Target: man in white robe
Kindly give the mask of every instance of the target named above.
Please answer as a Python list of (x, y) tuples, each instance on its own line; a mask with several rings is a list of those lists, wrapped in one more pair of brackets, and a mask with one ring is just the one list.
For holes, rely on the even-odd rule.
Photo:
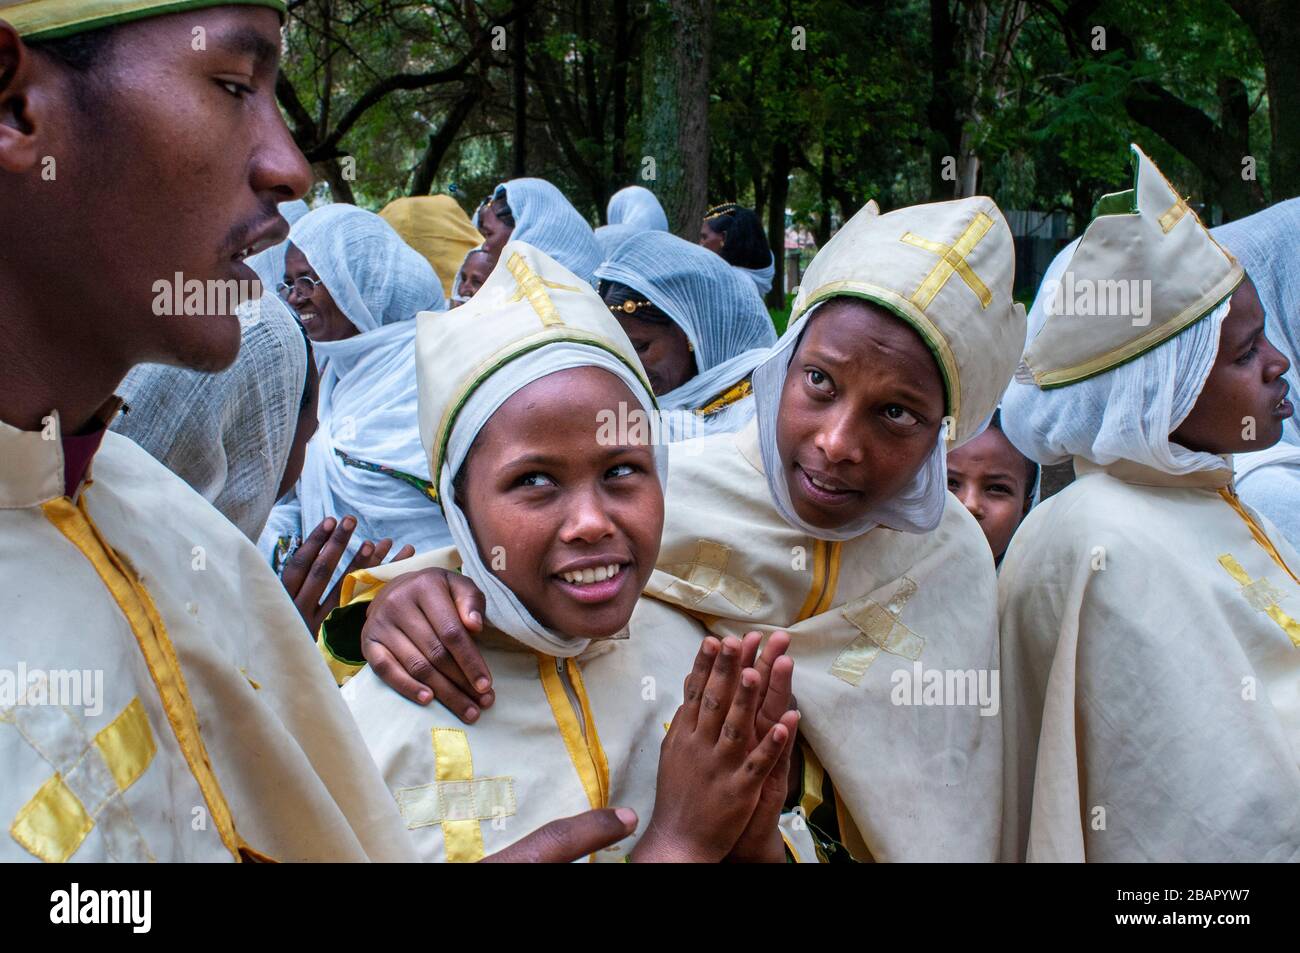
[[(156, 361), (214, 372), (232, 363), (241, 332), (228, 296), (195, 295), (195, 313), (160, 316), (152, 310), (159, 280), (215, 285), (256, 279), (243, 260), (287, 235), (276, 205), (306, 192), (311, 171), (287, 132), (274, 98), (283, 1), (260, 0), (218, 7), (203, 1), (0, 2), (0, 221), (28, 223), (24, 241), (6, 244), (0, 275), (0, 566), (7, 582), (0, 601), (4, 635), (0, 659), (0, 819), (10, 834), (0, 842), (0, 859), (35, 861), (401, 860), (413, 858), (397, 811), (292, 603), (244, 535), (177, 477), (131, 441), (105, 429), (121, 406), (111, 393), (133, 365)], [(609, 828), (627, 829), (610, 810), (594, 819)], [(213, 84), (214, 58), (221, 58), (224, 82)], [(206, 48), (191, 46), (201, 27)]]

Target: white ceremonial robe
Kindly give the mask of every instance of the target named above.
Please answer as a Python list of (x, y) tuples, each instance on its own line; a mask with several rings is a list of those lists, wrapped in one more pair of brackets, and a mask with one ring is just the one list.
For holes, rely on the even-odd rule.
[[(594, 641), (583, 654), (568, 660), (540, 654), (489, 627), (475, 639), (492, 674), (497, 703), (467, 726), (439, 704), (420, 706), (403, 698), (364, 667), (345, 683), (343, 693), (401, 811), (422, 861), (469, 862), (503, 849), (548, 822), (595, 808), (624, 805), (637, 811), (639, 822), (636, 834), (589, 857), (595, 861), (622, 861), (644, 831), (653, 811), (660, 747), (681, 700), (683, 686), (705, 632), (678, 609), (643, 598), (632, 616), (626, 638)], [(454, 547), (349, 576), (344, 604), (372, 597), (386, 581), (403, 573), (433, 566), (459, 568)]]
[(1237, 861), (1300, 860), (1300, 623), (1300, 589), (1292, 574), (1300, 559), (1270, 523), (1235, 498), (1228, 469), (1173, 476), (1124, 461), (1104, 469), (1076, 457), (1077, 481), (1032, 511), (1012, 541), (999, 580), (1007, 761), (1003, 855), (1005, 860), (1056, 861)]
[(988, 861), (996, 857), (1001, 809), (1001, 731), (998, 714), (996, 579), (991, 553), (975, 520), (950, 494), (940, 526), (928, 534), (906, 534), (879, 527), (844, 543), (819, 541), (786, 524), (771, 502), (757, 439), (757, 425), (753, 420), (736, 434), (717, 434), (671, 446), (665, 527), (659, 562), (645, 594), (682, 606), (719, 636), (782, 629), (790, 633), (801, 734), (832, 779), (841, 809), (841, 838), (857, 860)]
[(393, 804), (293, 604), (248, 540), (197, 493), (127, 438), (107, 432), (75, 500), (65, 496), (62, 442), (0, 424), (0, 570), (8, 581), (0, 597), (0, 774), (0, 819), (10, 832), (0, 845), (0, 861), (62, 861), (413, 860)]

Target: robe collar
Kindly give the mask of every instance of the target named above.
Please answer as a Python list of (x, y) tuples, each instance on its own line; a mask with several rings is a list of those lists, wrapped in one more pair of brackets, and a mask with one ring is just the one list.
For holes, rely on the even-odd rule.
[(1195, 488), (1215, 490), (1225, 487), (1231, 488), (1233, 481), (1232, 455), (1222, 455), (1226, 467), (1209, 470), (1200, 470), (1185, 474), (1172, 474), (1142, 465), (1130, 460), (1122, 460), (1103, 466), (1079, 456), (1072, 458), (1076, 474), (1080, 478), (1090, 473), (1103, 472), (1125, 483), (1147, 486)]
[(88, 434), (77, 437), (68, 437), (62, 434), (58, 412), (52, 409), (42, 430), (25, 432), (0, 421), (0, 509), (34, 508), (61, 496), (75, 498), (90, 481), (91, 464), (109, 424), (123, 405), (122, 400), (114, 395), (92, 415), (98, 428)]
[(744, 459), (760, 474), (765, 474), (759, 440), (757, 417), (754, 417), (735, 434), (734, 442)]

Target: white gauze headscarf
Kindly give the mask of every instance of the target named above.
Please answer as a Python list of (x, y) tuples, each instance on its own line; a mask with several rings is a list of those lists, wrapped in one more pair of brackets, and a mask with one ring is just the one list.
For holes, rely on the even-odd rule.
[(786, 332), (754, 372), (752, 377), (761, 452), (770, 494), (778, 511), (789, 524), (818, 539), (837, 541), (852, 539), (880, 525), (900, 532), (923, 533), (933, 530), (941, 521), (947, 495), (945, 432), (940, 428), (935, 447), (904, 490), (855, 521), (833, 530), (812, 526), (799, 517), (792, 504), (784, 466), (779, 453), (776, 434), (782, 388), (799, 340), (808, 323), (825, 302), (806, 311)]
[(270, 292), (240, 308), (241, 346), (234, 364), (219, 373), (206, 373), (165, 365), (139, 365), (128, 374), (118, 391), (131, 410), (116, 419), (111, 428), (133, 440), (204, 497), (252, 540), (256, 540), (275, 502), (276, 493), (284, 473), (299, 414), (307, 366), (307, 351), (302, 332), (286, 306)]
[[(590, 640), (566, 636), (544, 626), (530, 614), (512, 591), (483, 562), (463, 510), (455, 499), (454, 478), (468, 456), (475, 438), (495, 412), (515, 393), (539, 379), (570, 368), (597, 367), (615, 375), (626, 384), (651, 420), (655, 411), (654, 399), (626, 364), (603, 348), (571, 342), (559, 342), (528, 351), (507, 363), (479, 385), (458, 413), (448, 440), (447, 451), (439, 481), (439, 494), (451, 535), (463, 561), (463, 570), (483, 592), (486, 605), (486, 619), (496, 628), (538, 652), (557, 657), (576, 657), (588, 647)], [(667, 484), (667, 451), (663, 445), (654, 446), (657, 474), (662, 488)]]
[(667, 232), (669, 228), (666, 213), (654, 193), (644, 187), (632, 185), (621, 189), (612, 196), (607, 205), (607, 220), (610, 225), (628, 224), (641, 230), (650, 230)]
[(773, 284), (775, 272), (775, 259), (769, 251), (770, 263), (762, 268), (749, 269), (735, 264), (731, 266), (736, 273), (753, 282), (760, 295), (765, 295), (770, 291)]
[(350, 205), (336, 204), (315, 210), (294, 225), (289, 241), (301, 250), (345, 316), (362, 332), (344, 340), (312, 343), (321, 375), (318, 412), (319, 428), (310, 443), (295, 497), (277, 506), (258, 544), (269, 555), (274, 553), (280, 535), (306, 535), (327, 517), (357, 516), (358, 526), (335, 575), (340, 575), (364, 540), (392, 538), (396, 547), (409, 543), (421, 551), (448, 545), (446, 525), (426, 491), (408, 478), (429, 483), (428, 464), (419, 438), (414, 343), (416, 313), (446, 309), (439, 280), (432, 266), (377, 215)]
[[(1256, 288), (1265, 312), (1267, 337), (1292, 363), (1286, 377), (1293, 386), (1300, 369), (1300, 199), (1290, 199), (1250, 216), (1211, 230), (1212, 235), (1240, 260)], [(1300, 549), (1300, 422), (1294, 416), (1285, 422), (1281, 441), (1269, 449), (1233, 456), (1240, 497), (1270, 518), (1295, 546)], [(1294, 385), (1291, 399), (1295, 402)]]
[(644, 296), (680, 327), (692, 344), (698, 375), (657, 400), (663, 409), (698, 409), (709, 399), (748, 376), (776, 343), (776, 333), (769, 315), (754, 287), (709, 250), (664, 232), (644, 232), (627, 239), (596, 272), (597, 279), (619, 282)]
[(1170, 442), (1169, 436), (1191, 412), (1214, 363), (1219, 344), (1220, 329), (1230, 307), (1230, 299), (1165, 342), (1129, 362), (1077, 383), (1047, 390), (1013, 380), (1002, 402), (1002, 427), (1007, 436), (1022, 453), (1044, 466), (1079, 456), (1103, 467), (1124, 459), (1174, 476), (1230, 466), (1223, 456), (1190, 450)]
[(588, 283), (594, 285), (594, 274), (601, 261), (602, 255), (591, 226), (554, 184), (546, 180), (535, 178), (521, 178), (508, 181), (497, 186), (493, 197), (498, 197), (504, 190), (515, 224), (510, 240), (527, 242), (542, 251)]

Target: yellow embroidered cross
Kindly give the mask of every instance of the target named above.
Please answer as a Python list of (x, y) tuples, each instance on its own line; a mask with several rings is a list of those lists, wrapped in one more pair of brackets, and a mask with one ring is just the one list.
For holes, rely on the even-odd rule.
[(507, 266), (519, 285), (519, 289), (511, 296), (510, 301), (528, 300), (541, 320), (544, 327), (562, 326), (564, 322), (545, 288), (570, 291), (580, 293), (579, 289), (554, 282), (547, 281), (530, 268), (526, 261), (518, 252), (513, 252), (507, 262)]
[(399, 809), (411, 830), (441, 824), (443, 834), (445, 857), (448, 862), (474, 862), (481, 859), (485, 852), (480, 821), (507, 817), (517, 812), (512, 778), (506, 777), (475, 778), (467, 735), (463, 729), (432, 728), (432, 741), (436, 762), (435, 783), (396, 790), (395, 794)]
[(910, 577), (904, 576), (895, 592), (884, 605), (870, 599), (862, 600), (844, 608), (841, 615), (861, 632), (836, 658), (830, 670), (831, 674), (852, 685), (858, 685), (869, 667), (882, 651), (915, 661), (920, 657), (926, 641), (899, 620), (904, 607), (917, 590), (917, 585)]
[(144, 707), (137, 697), (89, 741), (72, 712), (57, 706), (21, 704), (0, 714), (0, 721), (11, 722), (28, 743), (57, 769), (17, 813), (9, 831), (15, 840), (35, 856), (45, 862), (64, 862), (71, 858), (97, 823), (101, 824), (105, 853), (115, 861), (153, 861), (121, 795), (145, 772), (157, 750)]
[(697, 606), (706, 598), (715, 592), (734, 606), (747, 614), (752, 614), (762, 601), (762, 593), (757, 587), (727, 572), (731, 551), (726, 545), (710, 540), (697, 540), (694, 558), (690, 562), (664, 566), (662, 571), (677, 578), (665, 591), (677, 590), (677, 596), (691, 606)]
[(1241, 593), (1251, 607), (1269, 616), (1288, 636), (1296, 647), (1300, 647), (1300, 623), (1283, 611), (1278, 603), (1287, 596), (1265, 577), (1253, 581), (1247, 572), (1231, 554), (1223, 554), (1217, 560), (1241, 587)]
[(919, 286), (910, 299), (920, 309), (926, 308), (955, 272), (979, 298), (982, 308), (987, 308), (992, 302), (992, 293), (973, 270), (966, 259), (993, 225), (993, 220), (983, 212), (978, 212), (969, 225), (951, 246), (920, 237), (909, 231), (904, 234), (900, 240), (938, 255), (940, 259)]
[(1174, 226), (1191, 210), (1189, 205), (1183, 197), (1177, 195), (1176, 202), (1165, 212), (1159, 216), (1158, 221), (1163, 233), (1169, 233)]

